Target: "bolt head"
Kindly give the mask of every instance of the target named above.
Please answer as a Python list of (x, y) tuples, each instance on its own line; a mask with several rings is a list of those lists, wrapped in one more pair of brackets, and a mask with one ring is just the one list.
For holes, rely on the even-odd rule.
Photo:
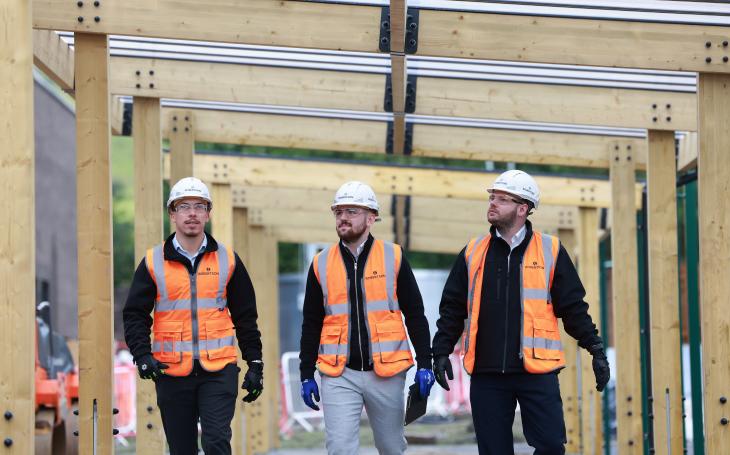
[(712, 58), (710, 57), (708, 57), (705, 59), (706, 63), (710, 63), (712, 62)]
[(95, 16), (94, 19), (94, 21), (98, 23), (101, 20), (99, 16)]
[(151, 406), (147, 406), (146, 410), (150, 413), (153, 412), (153, 407)]
[(95, 2), (94, 0), (94, 5), (95, 7), (99, 7), (100, 6), (100, 2), (97, 0)]
[(4, 414), (4, 418), (7, 420), (11, 420), (13, 417), (13, 415), (11, 411), (6, 411)]
[(84, 19), (82, 16), (78, 16), (80, 17), (77, 17), (77, 21), (80, 23), (81, 23), (85, 20)]
[(706, 49), (707, 48), (710, 48), (711, 46), (712, 45), (710, 41), (707, 41), (705, 44)]
[(151, 423), (149, 423), (145, 426), (149, 429), (152, 429), (153, 428), (153, 424)]
[(13, 442), (14, 441), (10, 438), (5, 438), (4, 440), (4, 444), (7, 448), (8, 447), (12, 446)]
[(725, 404), (727, 402), (727, 398), (723, 396), (721, 396), (719, 400), (721, 404)]
[(78, 1), (77, 4), (78, 7), (83, 7), (83, 1)]
[(720, 423), (723, 425), (727, 425), (729, 421), (728, 420), (727, 418), (723, 417), (722, 419), (721, 417)]

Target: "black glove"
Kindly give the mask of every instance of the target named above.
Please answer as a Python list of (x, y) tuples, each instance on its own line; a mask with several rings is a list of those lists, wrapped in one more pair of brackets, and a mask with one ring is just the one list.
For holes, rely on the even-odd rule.
[(137, 366), (140, 378), (145, 379), (152, 379), (153, 381), (157, 380), (158, 376), (165, 375), (164, 370), (170, 367), (169, 366), (157, 360), (150, 354), (145, 354), (134, 360)]
[(588, 348), (588, 350), (593, 357), (592, 364), (596, 381), (596, 391), (602, 392), (605, 388), (610, 378), (610, 369), (608, 361), (601, 342)]
[(443, 356), (436, 356), (434, 359), (434, 370), (436, 381), (442, 388), (448, 391), (450, 390), (448, 383), (446, 379), (448, 377), (449, 380), (453, 380), (453, 372), (451, 363), (449, 357), (441, 355)]
[(244, 377), (242, 388), (249, 392), (242, 400), (245, 402), (250, 403), (256, 400), (260, 395), (263, 389), (263, 369), (264, 367), (262, 362), (256, 362), (252, 361), (248, 363), (248, 370)]

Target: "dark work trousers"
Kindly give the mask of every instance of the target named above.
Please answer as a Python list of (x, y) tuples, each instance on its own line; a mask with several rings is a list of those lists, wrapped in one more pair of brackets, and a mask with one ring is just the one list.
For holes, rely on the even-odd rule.
[(206, 455), (231, 455), (230, 441), (232, 434), (230, 425), (233, 417), (237, 398), (239, 368), (231, 363), (218, 372), (209, 372), (203, 369), (196, 359), (191, 375), (184, 377), (160, 376), (156, 382), (157, 402), (161, 412), (162, 421), (171, 455), (198, 455), (198, 431), (197, 424), (200, 419), (202, 434), (201, 440), (203, 450)]
[(565, 426), (557, 373), (541, 374), (476, 374), (471, 377), (470, 396), (474, 426), (480, 455), (507, 455), (514, 454), (512, 428), (517, 403), (519, 402), (524, 433), (527, 443), (535, 449), (534, 455), (561, 455), (565, 453), (564, 444), (566, 440)]

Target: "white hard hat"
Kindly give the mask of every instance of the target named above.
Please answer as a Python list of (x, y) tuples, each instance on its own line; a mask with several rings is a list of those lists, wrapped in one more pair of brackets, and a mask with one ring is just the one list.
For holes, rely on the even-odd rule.
[(510, 170), (501, 174), (487, 190), (490, 193), (496, 190), (508, 193), (530, 202), (537, 208), (539, 203), (540, 193), (537, 183), (529, 174), (519, 170)]
[(208, 188), (201, 180), (194, 177), (186, 177), (181, 179), (171, 188), (167, 204), (168, 210), (176, 200), (177, 200), (189, 197), (196, 197), (206, 200), (209, 204), (210, 209), (212, 206), (212, 202)]
[(331, 208), (334, 210), (337, 206), (350, 205), (364, 207), (374, 211), (378, 214), (379, 210), (379, 206), (374, 192), (370, 186), (364, 183), (357, 181), (350, 181), (341, 186), (336, 193)]

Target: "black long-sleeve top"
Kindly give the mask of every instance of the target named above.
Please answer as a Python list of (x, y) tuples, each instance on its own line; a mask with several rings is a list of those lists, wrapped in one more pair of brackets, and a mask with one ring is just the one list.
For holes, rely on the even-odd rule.
[[(358, 266), (356, 278), (354, 269), (355, 258), (348, 248), (340, 241), (339, 245), (350, 284), (349, 294), (351, 303), (357, 301), (357, 305), (351, 305), (349, 342), (350, 346), (346, 367), (367, 372), (373, 368), (369, 361), (369, 344), (362, 298), (363, 292), (360, 286), (367, 258), (374, 239), (370, 234), (357, 259)], [(403, 314), (410, 339), (416, 352), (417, 367), (431, 369), (430, 331), (424, 311), (422, 298), (411, 268), (403, 254), (398, 275), (396, 292), (400, 308)], [(310, 265), (303, 308), (303, 319), (300, 346), (300, 374), (302, 380), (313, 378), (325, 313), (322, 289), (317, 279), (312, 265)]]
[[(532, 237), (532, 227), (528, 220), (526, 236), (521, 244), (512, 250), (505, 240), (497, 236), (493, 226), (491, 230), (492, 237), (485, 259), (480, 310), (476, 343), (474, 373), (520, 373), (525, 371), (520, 355), (521, 304), (520, 297), (520, 271), (525, 250)], [(581, 347), (586, 348), (601, 342), (597, 329), (588, 312), (588, 305), (585, 301), (585, 291), (575, 268), (566, 250), (561, 244), (555, 263), (554, 279), (550, 291), (554, 314), (563, 321), (566, 332), (577, 340)], [(440, 315), (433, 343), (433, 356), (449, 355), (462, 334), (468, 313), (468, 277), (464, 249), (460, 252), (447, 279), (440, 304)]]
[[(234, 272), (227, 285), (227, 304), (235, 329), (237, 338), (243, 359), (247, 361), (262, 359), (261, 335), (257, 326), (257, 312), (254, 288), (247, 272), (239, 256), (234, 251), (235, 261)], [(154, 308), (157, 291), (156, 285), (149, 272), (144, 258), (137, 267), (123, 312), (125, 339), (130, 350), (135, 359), (145, 354), (151, 353), (150, 331), (152, 323), (151, 313)], [(164, 259), (183, 263), (190, 274), (195, 273), (204, 255), (218, 250), (218, 244), (212, 236), (206, 233), (207, 243), (205, 251), (197, 256), (193, 265), (190, 260), (175, 250), (172, 242), (173, 234), (166, 239), (163, 249)]]

